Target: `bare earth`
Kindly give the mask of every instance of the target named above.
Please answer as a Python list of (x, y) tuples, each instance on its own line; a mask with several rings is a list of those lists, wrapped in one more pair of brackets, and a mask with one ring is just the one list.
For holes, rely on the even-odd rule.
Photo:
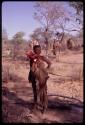
[[(32, 90), (31, 83), (28, 82), (29, 64), (27, 65), (25, 64), (21, 61), (11, 61), (10, 58), (3, 58), (3, 65), (9, 65), (10, 68), (9, 73), (13, 74), (12, 79), (8, 81), (8, 83), (3, 82), (2, 85), (2, 118), (3, 122), (8, 123), (79, 123), (83, 122), (83, 73), (83, 54), (80, 52), (77, 53), (68, 51), (68, 53), (61, 53), (59, 62), (57, 62), (55, 58), (51, 57), (48, 58), (51, 60), (52, 60), (52, 65), (50, 70), (49, 68), (49, 79), (47, 83), (48, 91), (48, 110), (43, 114), (38, 110), (32, 113), (31, 111), (32, 107), (33, 99), (33, 95)], [(80, 81), (77, 77), (81, 70), (82, 73), (78, 76), (80, 76)], [(73, 76), (76, 80), (72, 80)]]

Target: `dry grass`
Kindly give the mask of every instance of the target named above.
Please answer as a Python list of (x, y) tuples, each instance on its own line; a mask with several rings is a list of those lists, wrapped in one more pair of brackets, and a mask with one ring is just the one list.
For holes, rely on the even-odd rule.
[(3, 65), (2, 68), (2, 81), (4, 82), (8, 82), (10, 78), (9, 73), (9, 69), (10, 69), (9, 65)]
[[(52, 94), (53, 95), (61, 95), (59, 96), (53, 96), (54, 100), (53, 101), (51, 97), (52, 96), (48, 96), (49, 100), (51, 100), (49, 103), (50, 106), (52, 101), (56, 106), (58, 104), (58, 100), (62, 101), (63, 104), (63, 106), (65, 101), (71, 100), (70, 98), (74, 98), (79, 100), (83, 102), (83, 80), (82, 82), (83, 76), (83, 54), (81, 53), (73, 54), (75, 53), (68, 52), (67, 54), (65, 53), (61, 53), (59, 62), (56, 62), (55, 58), (49, 59), (52, 61), (52, 65), (48, 72), (50, 77), (48, 80), (47, 85), (48, 91), (48, 95)], [(2, 76), (4, 79), (4, 84), (6, 80), (5, 80), (6, 78), (8, 82), (9, 83), (4, 85), (8, 88), (9, 88), (9, 91), (13, 91), (16, 95), (18, 99), (16, 100), (22, 99), (22, 101), (19, 106), (17, 104), (13, 106), (16, 110), (17, 108), (16, 112), (18, 112), (18, 109), (22, 110), (24, 108), (26, 111), (25, 116), (21, 117), (21, 115), (19, 119), (17, 119), (15, 111), (10, 111), (10, 107), (9, 109), (7, 107), (7, 105), (3, 105), (5, 106), (9, 113), (10, 114), (14, 115), (16, 116), (14, 116), (17, 122), (22, 121), (20, 122), (30, 123), (32, 122), (33, 124), (33, 120), (36, 122), (40, 122), (39, 119), (44, 122), (43, 118), (42, 120), (42, 115), (37, 114), (41, 117), (39, 118), (37, 115), (33, 116), (32, 117), (31, 121), (29, 121), (29, 112), (27, 117), (26, 115), (27, 109), (31, 109), (27, 106), (25, 109), (26, 104), (23, 104), (24, 100), (26, 100), (26, 101), (31, 103), (33, 97), (32, 94), (32, 90), (30, 82), (29, 84), (28, 81), (29, 63), (29, 61), (27, 67), (25, 63), (19, 60), (14, 61), (10, 60), (7, 60), (6, 62), (5, 58), (3, 62), (3, 67), (4, 71), (2, 72)], [(72, 112), (71, 111), (70, 116), (68, 113), (70, 112), (65, 110), (65, 113), (61, 111), (59, 107), (58, 107), (56, 111), (56, 108), (52, 110), (47, 112), (47, 116), (45, 117), (47, 121), (46, 122), (50, 119), (51, 119), (53, 120), (49, 122), (52, 122), (56, 120), (57, 118), (56, 122), (63, 123), (64, 123), (64, 121), (68, 119), (67, 116), (69, 115), (69, 118), (71, 121), (72, 124), (72, 121), (76, 121), (76, 119), (81, 119), (78, 121), (81, 121), (82, 117), (80, 114)], [(11, 121), (11, 115), (8, 115), (8, 117), (6, 113), (6, 118), (10, 119), (9, 120), (9, 122), (13, 121), (14, 123), (14, 119), (13, 117)], [(11, 103), (11, 100), (8, 105), (8, 106), (9, 108)], [(8, 86), (12, 85), (10, 84), (13, 84), (12, 88)], [(54, 101), (55, 100), (57, 101), (56, 105)], [(75, 100), (72, 100), (72, 101), (73, 104)], [(64, 98), (66, 95), (68, 98)], [(24, 107), (20, 107), (21, 104)], [(6, 122), (8, 120), (4, 118)], [(55, 119), (54, 119), (51, 118), (53, 117), (54, 118), (55, 116)], [(70, 76), (71, 77), (66, 77), (66, 76)], [(4, 113), (5, 113), (5, 109), (4, 109)], [(21, 110), (21, 114), (23, 114)], [(69, 64), (72, 63), (74, 64)], [(81, 64), (76, 64), (79, 63)], [(31, 92), (31, 97), (30, 95)], [(62, 96), (64, 97), (59, 97)], [(37, 118), (34, 117), (36, 116)], [(16, 92), (17, 89), (17, 93)], [(74, 115), (75, 113), (75, 117)], [(78, 116), (76, 115), (78, 114)], [(58, 120), (59, 118), (59, 122)], [(11, 93), (10, 94), (11, 96)], [(47, 117), (48, 115), (48, 118)]]
[(83, 78), (83, 72), (82, 67), (77, 68), (79, 67), (74, 67), (73, 65), (72, 70), (72, 72), (71, 77), (73, 81), (79, 81), (80, 82)]

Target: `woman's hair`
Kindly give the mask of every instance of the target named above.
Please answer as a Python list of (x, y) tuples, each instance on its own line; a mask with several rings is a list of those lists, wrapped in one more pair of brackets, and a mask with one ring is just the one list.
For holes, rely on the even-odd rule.
[(41, 48), (41, 46), (39, 45), (34, 45), (33, 48), (34, 52), (36, 48)]

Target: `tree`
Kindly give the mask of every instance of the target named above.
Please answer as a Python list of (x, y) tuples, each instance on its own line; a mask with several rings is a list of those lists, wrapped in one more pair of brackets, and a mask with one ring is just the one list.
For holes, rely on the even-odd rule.
[(83, 2), (78, 2), (80, 1), (76, 2), (69, 2), (69, 5), (73, 7), (76, 11), (76, 21), (77, 21), (82, 24), (83, 24)]
[[(60, 41), (62, 41), (64, 37), (65, 32), (70, 32), (68, 33), (75, 31), (79, 34), (81, 30), (82, 33), (83, 31), (83, 2), (69, 2), (69, 5), (73, 7), (74, 9), (75, 7), (76, 13), (73, 14), (75, 15), (68, 17), (70, 18), (64, 18), (63, 20), (63, 18), (59, 21), (62, 31), (62, 36)], [(69, 29), (65, 27), (67, 26), (66, 23), (68, 24), (70, 22), (72, 22), (72, 27), (74, 28)]]
[(76, 2), (69, 2), (69, 5), (73, 7), (76, 11), (76, 15), (75, 19), (76, 17), (76, 22), (78, 22), (81, 26), (81, 28), (79, 30), (79, 36), (83, 38), (83, 2), (78, 2), (80, 1)]
[(52, 27), (55, 23), (58, 18), (61, 17), (66, 17), (67, 13), (64, 8), (62, 3), (58, 2), (36, 2), (36, 3), (35, 7), (36, 11), (34, 14), (34, 18), (38, 20), (42, 25), (45, 29), (46, 30), (47, 28), (47, 30), (51, 28), (52, 28)]
[(8, 34), (5, 28), (3, 28), (2, 31), (2, 41), (7, 41), (8, 39)]
[(70, 6), (74, 7), (76, 10), (76, 14), (78, 14), (78, 16), (81, 12), (82, 10), (83, 12), (83, 2), (76, 1), (78, 2), (69, 2)]
[(42, 28), (36, 28), (30, 36), (32, 40), (37, 40), (38, 41), (42, 40), (42, 35), (43, 33)]
[[(81, 6), (81, 7), (78, 6), (77, 8), (80, 8), (82, 10), (80, 11), (78, 9), (76, 10), (80, 12), (74, 13), (76, 12), (74, 11), (71, 16), (70, 12), (69, 14), (68, 8), (66, 11), (65, 5), (64, 7), (65, 3), (66, 2), (36, 2), (35, 7), (35, 9), (34, 18), (40, 23), (44, 30), (42, 31), (45, 33), (43, 33), (45, 40), (46, 45), (46, 49), (47, 51), (49, 40), (49, 31), (52, 31), (53, 33), (53, 35), (51, 35), (52, 39), (54, 35), (55, 40), (57, 37), (61, 43), (61, 46), (65, 45), (63, 44), (62, 44), (64, 40), (65, 34), (66, 32), (70, 34), (72, 33), (70, 32), (77, 31), (75, 32), (79, 33), (83, 26), (82, 23), (83, 25), (83, 18), (82, 13), (83, 15), (82, 11), (83, 4), (77, 4)], [(66, 3), (69, 5), (71, 4), (71, 2), (70, 2)], [(73, 7), (69, 6), (69, 9), (73, 9), (71, 8)], [(59, 32), (60, 35), (55, 35)], [(68, 25), (68, 24), (70, 24), (69, 28)], [(60, 32), (58, 31), (61, 30)], [(77, 1), (76, 3), (78, 3)]]
[(10, 48), (9, 45), (10, 47), (9, 43), (7, 30), (4, 28), (2, 30), (2, 51), (3, 53)]
[(47, 48), (49, 40), (48, 41), (49, 36), (48, 38), (49, 31), (52, 31), (55, 32), (53, 31), (61, 27), (61, 24), (59, 24), (59, 20), (57, 19), (60, 19), (61, 21), (62, 18), (66, 20), (67, 19), (69, 18), (67, 13), (63, 6), (64, 5), (59, 2), (37, 2), (35, 6), (36, 12), (34, 14), (34, 18), (38, 21), (40, 22), (43, 27), (44, 31), (44, 35), (45, 39), (46, 47)]
[(47, 37), (49, 41), (53, 34), (53, 32), (49, 30), (47, 34), (45, 34), (44, 28), (36, 28), (30, 36), (32, 40), (37, 40), (39, 42), (43, 41), (44, 42), (45, 42), (45, 35), (48, 35), (46, 37)]
[(24, 41), (23, 37), (25, 33), (21, 31), (22, 32), (18, 32), (14, 35), (12, 41), (11, 39), (12, 44), (12, 48), (11, 53), (13, 59), (15, 59), (19, 54), (20, 48), (21, 50), (21, 45)]
[[(53, 32), (49, 30), (47, 33), (47, 34), (45, 33), (44, 28), (40, 27), (40, 28), (36, 28), (30, 36), (31, 37), (31, 41), (35, 41), (35, 40), (38, 41), (38, 42), (41, 46), (46, 49), (46, 53), (47, 53), (47, 50), (46, 47), (49, 47), (50, 46), (50, 42), (48, 44), (46, 40), (46, 37), (48, 41), (51, 41), (52, 38), (53, 38)], [(46, 35), (46, 36), (45, 36)]]
[(14, 42), (21, 43), (24, 41), (23, 37), (25, 34), (25, 33), (21, 31), (22, 32), (17, 32), (13, 37)]

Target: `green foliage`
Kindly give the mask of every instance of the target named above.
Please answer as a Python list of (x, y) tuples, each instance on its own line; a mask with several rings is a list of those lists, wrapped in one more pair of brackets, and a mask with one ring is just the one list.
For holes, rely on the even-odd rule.
[(22, 50), (21, 44), (22, 46), (22, 43), (26, 40), (23, 39), (24, 33), (25, 32), (17, 32), (13, 37), (12, 41), (11, 39), (12, 46), (11, 51), (11, 55), (13, 59), (17, 59), (15, 58), (18, 57), (20, 54), (21, 49)]
[(18, 32), (13, 36), (13, 40), (12, 38), (13, 42), (17, 42), (19, 44), (23, 42), (24, 41), (23, 37), (25, 33), (23, 32)]
[(42, 28), (36, 28), (30, 36), (31, 38), (31, 40), (36, 40), (40, 42), (46, 42), (46, 38), (50, 41), (53, 37), (54, 33), (53, 35), (53, 31), (48, 30), (47, 32)]

